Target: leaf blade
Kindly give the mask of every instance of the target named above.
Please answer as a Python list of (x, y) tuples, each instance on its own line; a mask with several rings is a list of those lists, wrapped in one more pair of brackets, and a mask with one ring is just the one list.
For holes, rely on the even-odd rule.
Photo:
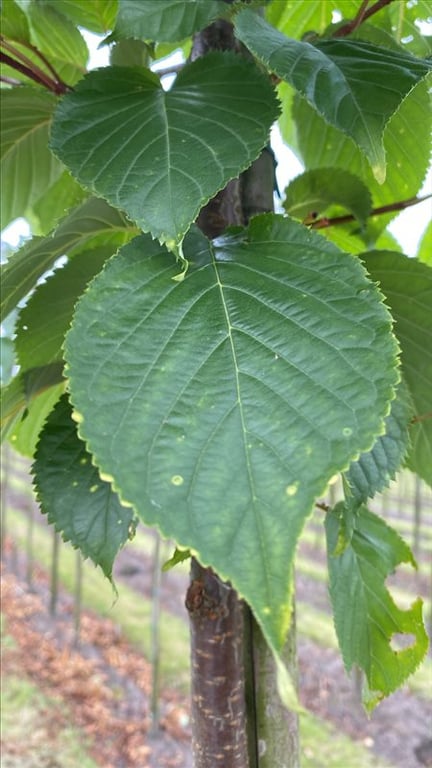
[[(255, 217), (245, 234), (218, 239), (214, 252), (208, 241), (194, 231), (185, 244), (185, 254), (191, 261), (187, 278), (180, 284), (168, 279), (176, 272), (165, 251), (147, 237), (138, 238), (113, 259), (80, 303), (65, 345), (72, 396), (81, 431), (102, 470), (115, 479), (116, 488), (147, 522), (158, 527), (233, 584), (251, 605), (273, 648), (281, 648), (290, 618), (291, 573), (296, 541), (314, 500), (334, 473), (379, 431), (397, 375), (394, 343), (387, 314), (373, 285), (368, 282), (357, 261), (293, 222), (270, 216)], [(372, 387), (361, 374), (353, 384), (352, 364), (359, 375), (364, 363), (369, 372), (378, 347), (381, 351), (378, 375)], [(332, 343), (323, 340), (330, 322), (314, 316), (321, 309), (343, 325), (332, 333)], [(106, 304), (116, 314), (116, 327), (98, 324)], [(373, 344), (361, 318), (365, 313), (374, 317)], [(331, 287), (332, 301), (323, 309), (323, 294)], [(372, 415), (371, 400), (378, 399), (380, 416)], [(333, 398), (331, 379), (336, 372), (339, 383)], [(328, 365), (315, 364), (324, 349)], [(296, 311), (294, 297), (305, 303)], [(306, 399), (314, 411), (307, 413)], [(222, 515), (220, 499), (225, 499)]]
[[(178, 76), (171, 92), (164, 92), (156, 75), (143, 69), (116, 67), (91, 73), (80, 83), (74, 93), (66, 95), (59, 106), (54, 121), (51, 138), (52, 148), (82, 183), (126, 212), (142, 229), (165, 243), (180, 242), (202, 206), (231, 179), (251, 164), (267, 141), (270, 127), (278, 112), (273, 87), (254, 65), (233, 54), (215, 52), (186, 66)], [(125, 143), (125, 124), (129, 136)], [(119, 113), (123, 120), (119, 126)]]
[(322, 40), (313, 45), (286, 37), (249, 9), (244, 9), (236, 17), (235, 24), (237, 36), (269, 69), (291, 84), (327, 122), (352, 138), (366, 156), (378, 181), (384, 183), (386, 163), (382, 137), (386, 124), (413, 87), (419, 83), (431, 69), (430, 62), (358, 40)]

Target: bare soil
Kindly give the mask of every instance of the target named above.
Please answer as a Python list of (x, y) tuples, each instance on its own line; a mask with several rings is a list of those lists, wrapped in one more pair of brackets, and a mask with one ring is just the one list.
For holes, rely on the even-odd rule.
[[(151, 671), (149, 663), (127, 642), (113, 622), (83, 610), (79, 646), (75, 648), (72, 623), (73, 603), (71, 595), (61, 590), (56, 618), (49, 615), (49, 586), (47, 574), (40, 568), (35, 569), (30, 591), (25, 580), (25, 561), (22, 553), (13, 552), (11, 543), (7, 542), (4, 559), (2, 611), (6, 618), (7, 633), (15, 638), (14, 648), (4, 653), (3, 672), (26, 674), (44, 691), (62, 702), (51, 725), (54, 729), (71, 720), (89, 736), (90, 753), (97, 764), (106, 768), (191, 768), (189, 703), (175, 691), (162, 689), (160, 707), (161, 715), (158, 730), (153, 729), (150, 715)], [(368, 720), (360, 705), (355, 683), (345, 675), (339, 653), (323, 648), (306, 638), (300, 638), (299, 645), (300, 694), (305, 707), (364, 745), (395, 768), (419, 768), (432, 765), (432, 702), (415, 695), (406, 687), (383, 702)], [(150, 596), (152, 559), (127, 548), (121, 552), (116, 565), (116, 580), (125, 582), (139, 593)], [(162, 609), (186, 620), (184, 605), (187, 577), (175, 569), (164, 575), (162, 582)], [(323, 611), (329, 605), (325, 585), (300, 575), (297, 586), (299, 599)], [(302, 552), (317, 560), (324, 555), (314, 548), (305, 547)], [(9, 754), (8, 766), (24, 766), (23, 755), (14, 764)], [(3, 755), (8, 757), (8, 744), (3, 743)], [(426, 578), (420, 590), (428, 588)]]

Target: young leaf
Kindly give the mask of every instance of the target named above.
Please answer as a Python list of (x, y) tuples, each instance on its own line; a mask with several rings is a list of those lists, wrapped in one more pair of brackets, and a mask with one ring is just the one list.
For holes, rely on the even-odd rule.
[(76, 302), (93, 276), (101, 270), (105, 262), (113, 254), (113, 247), (109, 245), (86, 251), (82, 258), (75, 258), (52, 274), (45, 282), (37, 286), (25, 307), (20, 312), (16, 328), (16, 351), (21, 370), (63, 360), (62, 346), (66, 332), (69, 328)]
[(39, 394), (27, 403), (25, 410), (16, 421), (13, 427), (8, 433), (8, 439), (15, 451), (30, 458), (34, 457), (36, 447), (40, 433), (49, 415), (60, 398), (64, 394), (65, 388), (65, 382), (52, 386)]
[(103, 472), (112, 477), (121, 497), (132, 504), (142, 519), (216, 569), (221, 578), (230, 580), (251, 606), (273, 648), (281, 649), (290, 618), (291, 574), (296, 541), (316, 496), (323, 491), (331, 476), (342, 469), (362, 450), (368, 450), (382, 427), (397, 378), (396, 348), (389, 315), (376, 288), (366, 277), (359, 262), (292, 220), (271, 215), (255, 217), (247, 230), (219, 238), (213, 246), (196, 230), (186, 239), (184, 252), (191, 265), (183, 283), (171, 280), (179, 269), (163, 248), (146, 236), (137, 238), (112, 259), (78, 303), (73, 324), (65, 342), (72, 397), (81, 434)]
[(44, 3), (32, 2), (25, 6), (25, 11), (29, 24), (32, 43), (47, 57), (59, 76), (69, 85), (73, 85), (85, 74), (88, 57), (87, 45), (78, 28), (60, 13), (58, 13), (56, 7), (49, 6)]
[(385, 125), (411, 90), (432, 68), (432, 64), (426, 60), (420, 60), (404, 52), (398, 52), (355, 40), (322, 40), (314, 45), (306, 42), (289, 39), (269, 25), (266, 21), (249, 9), (244, 9), (236, 17), (235, 26), (237, 36), (270, 70), (291, 84), (327, 122), (351, 137), (367, 157), (376, 178), (381, 184), (385, 180), (386, 166), (385, 153), (382, 139)]
[(88, 193), (71, 176), (67, 170), (64, 170), (60, 177), (56, 181), (38, 200), (27, 213), (27, 216), (30, 220), (32, 224), (32, 231), (38, 235), (48, 235), (71, 210), (79, 205), (88, 197)]
[(42, 511), (57, 531), (86, 557), (91, 558), (95, 564), (101, 567), (106, 577), (111, 581), (114, 560), (119, 550), (135, 531), (135, 516), (132, 510), (123, 505), (109, 483), (101, 480), (98, 470), (92, 463), (92, 458), (77, 435), (76, 426), (71, 417), (71, 408), (65, 394), (50, 415), (42, 432), (32, 469), (35, 487)]
[(32, 368), (15, 376), (2, 390), (1, 397), (2, 406), (1, 413), (1, 440), (6, 439), (28, 408), (34, 399), (51, 388), (64, 382), (63, 375), (63, 363), (55, 362), (45, 366)]
[(144, 230), (166, 244), (180, 242), (203, 205), (230, 180), (251, 164), (267, 141), (270, 128), (277, 115), (276, 97), (270, 82), (251, 62), (233, 54), (215, 52), (186, 66), (178, 76), (171, 90), (164, 92), (157, 76), (148, 70), (118, 67), (92, 72), (78, 85), (74, 92), (66, 95), (57, 110), (52, 129), (52, 148), (82, 183), (125, 211)]
[(342, 13), (345, 19), (353, 18), (358, 11), (358, 0), (312, 0), (289, 0), (285, 2), (271, 2), (265, 10), (265, 16), (272, 25), (289, 37), (301, 39), (305, 34), (314, 32), (318, 35), (322, 34), (331, 23), (333, 11), (337, 10)]
[[(326, 526), (330, 588), (336, 631), (345, 666), (348, 671), (356, 664), (364, 670), (370, 690), (364, 704), (369, 711), (383, 698), (402, 685), (409, 676), (415, 671), (427, 652), (428, 640), (422, 620), (422, 601), (418, 598), (409, 610), (402, 610), (396, 606), (385, 584), (386, 579), (400, 563), (416, 564), (409, 548), (385, 522), (362, 506), (356, 515), (342, 501), (327, 515)], [(342, 527), (346, 530), (346, 516), (350, 516), (353, 524), (352, 536), (341, 553), (335, 553)], [(395, 635), (413, 636), (413, 642), (402, 650), (394, 650), (391, 645)]]
[(27, 208), (35, 203), (42, 195), (59, 177), (63, 170), (63, 166), (48, 149), (48, 135), (53, 112), (57, 100), (52, 94), (28, 87), (22, 87), (17, 89), (3, 90), (1, 95), (2, 107), (0, 112), (1, 118), (1, 178), (2, 182), (1, 199), (1, 215), (2, 227), (6, 227), (13, 219), (25, 215)]
[(204, 28), (221, 16), (226, 15), (227, 11), (226, 3), (221, 0), (164, 0), (164, 4), (158, 0), (121, 0), (115, 27), (112, 37), (116, 39), (123, 38), (136, 38), (147, 41), (168, 42), (175, 42), (180, 41)]
[(108, 246), (111, 244), (113, 251), (133, 237), (138, 232), (127, 221), (124, 216), (102, 200), (91, 198), (69, 214), (60, 224), (51, 236), (34, 238), (28, 242), (10, 258), (2, 270), (2, 289), (1, 318), (6, 317), (9, 313), (34, 287), (40, 277), (51, 268), (59, 257), (65, 254), (71, 256), (98, 245), (98, 238), (103, 237), (103, 243)]
[(27, 19), (25, 14), (14, 0), (8, 0), (8, 3), (3, 2), (0, 7), (0, 24), (3, 36), (13, 41), (30, 43), (30, 33)]
[(117, 14), (118, 4), (118, 0), (45, 0), (45, 4), (50, 5), (58, 12), (62, 14), (76, 25), (83, 27), (97, 34), (102, 34), (113, 28)]
[(333, 168), (321, 168), (308, 171), (295, 178), (288, 186), (285, 192), (284, 208), (292, 216), (302, 220), (314, 213), (319, 216), (331, 205), (336, 204), (350, 211), (357, 219), (363, 227), (371, 209), (371, 199), (369, 191), (365, 184), (357, 177), (347, 171)]
[(409, 445), (409, 423), (413, 413), (413, 408), (408, 390), (403, 381), (398, 388), (396, 398), (392, 401), (391, 410), (385, 422), (385, 433), (378, 437), (371, 450), (363, 454), (354, 463), (353, 461), (345, 475), (353, 495), (356, 500), (364, 502), (388, 486), (403, 462)]
[(408, 386), (418, 421), (411, 425), (410, 433), (412, 445), (408, 458), (408, 466), (428, 483), (432, 485), (432, 320), (432, 269), (414, 259), (389, 251), (371, 251), (361, 256), (373, 280), (378, 281), (395, 320), (395, 332), (401, 347), (401, 361), (404, 378)]

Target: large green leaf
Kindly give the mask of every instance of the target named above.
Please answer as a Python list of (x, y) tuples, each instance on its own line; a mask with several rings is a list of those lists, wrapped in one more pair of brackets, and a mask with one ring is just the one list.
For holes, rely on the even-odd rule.
[[(364, 705), (370, 710), (384, 697), (402, 685), (409, 675), (415, 671), (427, 652), (428, 640), (422, 619), (422, 602), (419, 598), (408, 610), (401, 610), (394, 602), (385, 584), (386, 579), (401, 562), (415, 564), (410, 549), (386, 523), (363, 507), (354, 515), (342, 501), (327, 515), (326, 526), (330, 591), (338, 639), (347, 671), (355, 664), (365, 671), (369, 689)], [(402, 650), (391, 647), (398, 635), (407, 635), (413, 642)], [(348, 528), (352, 529), (350, 538), (340, 553), (340, 541)]]
[(118, 38), (136, 38), (149, 41), (168, 42), (175, 42), (180, 41), (207, 26), (217, 18), (227, 14), (227, 4), (222, 0), (166, 0), (162, 3), (158, 0), (119, 0), (119, 9), (113, 37)]
[(345, 476), (355, 500), (363, 502), (388, 486), (403, 462), (409, 446), (409, 423), (413, 413), (413, 406), (405, 383), (401, 382), (398, 388), (396, 397), (391, 404), (391, 410), (385, 421), (385, 433), (378, 437), (371, 450), (363, 454), (354, 462), (350, 466)]
[(81, 182), (126, 212), (143, 229), (172, 247), (181, 240), (203, 205), (232, 178), (252, 163), (268, 140), (269, 129), (277, 116), (277, 104), (273, 88), (265, 76), (250, 62), (231, 53), (215, 52), (186, 66), (178, 76), (172, 89), (166, 94), (155, 74), (141, 68), (112, 67), (90, 73), (73, 92), (64, 97), (54, 119), (51, 143), (54, 150)]
[(63, 396), (48, 418), (37, 447), (35, 460), (32, 470), (35, 477), (35, 485), (42, 511), (58, 532), (62, 533), (63, 538), (100, 566), (107, 577), (112, 580), (113, 562), (119, 550), (135, 532), (135, 516), (132, 510), (123, 505), (109, 483), (101, 480), (97, 469), (92, 463), (92, 456), (86, 451), (84, 443), (77, 436), (76, 425), (71, 418), (71, 409), (67, 396)]
[(62, 174), (63, 166), (53, 155), (48, 148), (48, 135), (53, 112), (57, 100), (52, 94), (28, 87), (24, 87), (17, 89), (1, 90), (1, 215), (2, 227), (6, 227), (12, 220), (25, 214), (27, 208), (37, 201), (46, 190)]
[(314, 45), (286, 37), (249, 9), (245, 9), (236, 16), (235, 26), (237, 36), (270, 70), (291, 84), (329, 124), (351, 137), (368, 158), (375, 176), (381, 184), (385, 179), (386, 163), (382, 137), (385, 125), (411, 90), (432, 68), (431, 62), (418, 59), (405, 52), (398, 52), (357, 40), (322, 40)]
[(45, 3), (51, 5), (58, 12), (70, 19), (74, 24), (87, 29), (97, 34), (105, 33), (109, 30), (113, 28), (117, 14), (118, 0), (45, 0)]
[[(384, 132), (384, 144), (387, 160), (386, 184), (382, 185), (377, 183), (364, 157), (352, 140), (327, 124), (307, 103), (304, 99), (296, 99), (293, 113), (297, 128), (297, 145), (306, 168), (329, 167), (335, 166), (346, 170), (347, 168), (365, 182), (371, 192), (374, 208), (414, 197), (420, 190), (428, 168), (431, 142), (431, 112), (427, 84), (423, 81), (408, 95), (397, 112), (390, 120)], [(391, 217), (391, 213), (386, 216), (378, 216), (370, 223), (375, 227), (384, 228)]]
[(402, 368), (405, 380), (408, 385), (418, 421), (411, 426), (412, 449), (409, 455), (408, 464), (412, 470), (418, 473), (428, 484), (432, 485), (432, 313), (432, 269), (424, 264), (398, 253), (387, 251), (372, 251), (361, 256), (373, 280), (379, 282), (395, 321), (395, 332), (400, 343), (402, 353), (401, 358)]
[(395, 344), (389, 316), (374, 285), (366, 277), (358, 259), (343, 253), (296, 222), (272, 215), (255, 216), (247, 230), (218, 239), (213, 246), (196, 230), (185, 240), (185, 255), (190, 261), (189, 273), (181, 284), (172, 280), (178, 269), (163, 247), (144, 235), (134, 240), (113, 258), (78, 303), (73, 325), (65, 341), (72, 400), (80, 431), (104, 476), (114, 478), (115, 488), (148, 524), (157, 526), (182, 547), (189, 547), (204, 564), (211, 564), (222, 577), (230, 580), (253, 608), (273, 648), (281, 649), (290, 618), (291, 575), (296, 542), (314, 501), (335, 472), (344, 468), (360, 451), (369, 449), (382, 428), (397, 377)]
[(99, 244), (98, 239), (102, 237), (105, 245), (111, 245), (114, 251), (137, 233), (128, 223), (124, 216), (102, 200), (92, 198), (86, 201), (66, 217), (51, 236), (34, 238), (13, 255), (2, 270), (2, 300), (1, 307), (2, 317), (6, 316), (34, 287), (39, 278), (54, 265), (55, 261), (64, 254), (73, 255)]
[(371, 199), (369, 191), (362, 181), (348, 171), (332, 168), (323, 168), (307, 171), (291, 181), (285, 191), (284, 209), (291, 215), (302, 220), (308, 217), (322, 215), (331, 205), (337, 205), (349, 211), (364, 225), (371, 209)]

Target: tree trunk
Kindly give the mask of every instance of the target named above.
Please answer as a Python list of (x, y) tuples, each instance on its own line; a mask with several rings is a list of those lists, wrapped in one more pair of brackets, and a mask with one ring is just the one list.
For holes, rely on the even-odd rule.
[(211, 569), (204, 568), (194, 559), (191, 568), (191, 581), (185, 602), (190, 615), (191, 633), (192, 680), (192, 743), (195, 768), (249, 768), (243, 664), (243, 605), (236, 593), (230, 586), (221, 582)]
[[(249, 609), (228, 584), (223, 583), (211, 569), (203, 567), (193, 558), (191, 569), (191, 582), (187, 592), (186, 605), (190, 616), (192, 673), (192, 741), (195, 768), (298, 768), (298, 720), (296, 713), (288, 713), (278, 697), (274, 659)], [(246, 225), (252, 215), (273, 211), (273, 192), (275, 184), (275, 165), (273, 152), (268, 147), (248, 170), (238, 179), (233, 180), (203, 208), (197, 220), (198, 225), (208, 238), (218, 237), (229, 225)], [(236, 50), (241, 53), (242, 47), (234, 37), (232, 25), (224, 21), (217, 21), (197, 35), (192, 48), (191, 59), (195, 59), (211, 50)], [(285, 660), (294, 680), (297, 674), (294, 624), (286, 645)]]

